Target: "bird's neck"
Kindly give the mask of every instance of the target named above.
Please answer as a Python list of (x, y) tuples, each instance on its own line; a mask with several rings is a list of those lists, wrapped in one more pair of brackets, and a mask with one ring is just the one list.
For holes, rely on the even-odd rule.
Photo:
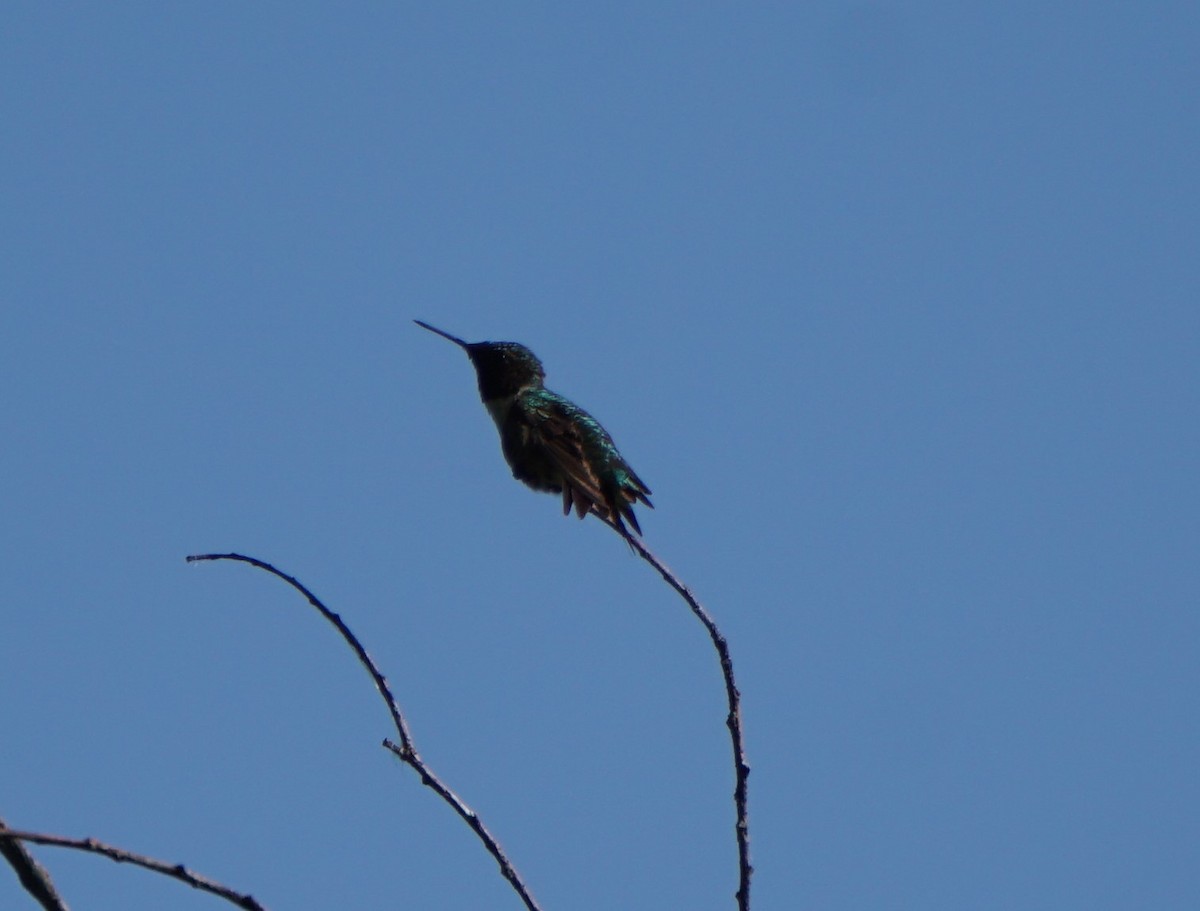
[(513, 407), (525, 396), (542, 388), (542, 383), (527, 383), (520, 387), (516, 392), (505, 395), (494, 396), (483, 400), (486, 408), (498, 427), (503, 427)]

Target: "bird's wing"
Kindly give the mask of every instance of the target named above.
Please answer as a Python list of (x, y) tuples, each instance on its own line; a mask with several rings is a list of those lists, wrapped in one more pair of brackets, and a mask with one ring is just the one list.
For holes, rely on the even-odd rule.
[(608, 512), (603, 486), (587, 456), (584, 438), (579, 429), (578, 416), (569, 405), (558, 398), (548, 398), (536, 403), (537, 420), (526, 422), (525, 430), (534, 446), (544, 453), (563, 480), (563, 508), (566, 515), (573, 508), (580, 519), (593, 509), (602, 515)]
[[(650, 491), (617, 453), (606, 433), (588, 414), (572, 404), (556, 396), (542, 403), (539, 412), (541, 419), (533, 429), (551, 461), (564, 479), (562, 494), (564, 515), (573, 507), (580, 518), (592, 511), (622, 527), (623, 518), (641, 535), (640, 527), (631, 507), (633, 503), (640, 501), (652, 507), (647, 495)], [(613, 451), (602, 454), (609, 465), (617, 467), (624, 476), (623, 480), (605, 479), (596, 474), (595, 466), (601, 455), (595, 451), (598, 442)], [(580, 424), (590, 424), (600, 438), (585, 437), (580, 431)]]

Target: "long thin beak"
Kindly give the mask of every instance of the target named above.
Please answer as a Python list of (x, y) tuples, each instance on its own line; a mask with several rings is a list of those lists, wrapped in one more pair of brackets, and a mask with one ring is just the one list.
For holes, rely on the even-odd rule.
[(413, 320), (417, 325), (442, 337), (460, 346), (466, 351), (469, 347), (468, 343), (457, 337), (420, 320)]

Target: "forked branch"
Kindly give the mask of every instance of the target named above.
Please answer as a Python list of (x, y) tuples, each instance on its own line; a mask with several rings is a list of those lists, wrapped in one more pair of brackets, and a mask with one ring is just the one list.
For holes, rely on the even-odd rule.
[[(38, 863), (20, 839), (0, 837), (0, 855), (6, 860), (16, 873), (23, 887), (42, 907), (46, 911), (69, 911), (66, 903), (59, 894), (48, 872)], [(8, 831), (5, 821), (0, 818), (0, 836)]]
[[(199, 890), (221, 897), (245, 911), (267, 911), (252, 895), (240, 893), (190, 870), (182, 864), (172, 864), (109, 845), (91, 838), (77, 839), (41, 833), (4, 829), (0, 831), (0, 845), (8, 839), (51, 846), (69, 848), (102, 855), (118, 863), (129, 863), (178, 880)], [(43, 901), (43, 907), (60, 907), (52, 905), (46, 905)]]
[(386, 679), (358, 639), (338, 614), (326, 607), (314, 594), (295, 578), (282, 572), (270, 564), (252, 557), (234, 553), (192, 555), (185, 558), (191, 562), (229, 560), (248, 564), (278, 577), (304, 596), (312, 607), (335, 627), (369, 673), (393, 720), (399, 743), (385, 739), (382, 744), (418, 774), (422, 783), (439, 795), (472, 829), (498, 864), (502, 874), (519, 896), (529, 911), (540, 911), (530, 892), (494, 837), (471, 808), (434, 774), (417, 753), (405, 719)]

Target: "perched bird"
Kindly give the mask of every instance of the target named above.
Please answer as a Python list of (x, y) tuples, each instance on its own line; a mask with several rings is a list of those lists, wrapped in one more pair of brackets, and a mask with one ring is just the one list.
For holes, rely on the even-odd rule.
[(535, 490), (562, 494), (564, 516), (574, 508), (580, 519), (590, 512), (612, 522), (624, 534), (626, 520), (640, 537), (641, 530), (632, 508), (637, 502), (653, 508), (648, 496), (651, 492), (621, 456), (608, 433), (592, 416), (565, 398), (545, 388), (543, 365), (528, 347), (513, 342), (467, 342), (417, 319), (416, 324), (464, 348), (476, 370), (480, 395), (498, 428), (502, 450), (514, 477)]

